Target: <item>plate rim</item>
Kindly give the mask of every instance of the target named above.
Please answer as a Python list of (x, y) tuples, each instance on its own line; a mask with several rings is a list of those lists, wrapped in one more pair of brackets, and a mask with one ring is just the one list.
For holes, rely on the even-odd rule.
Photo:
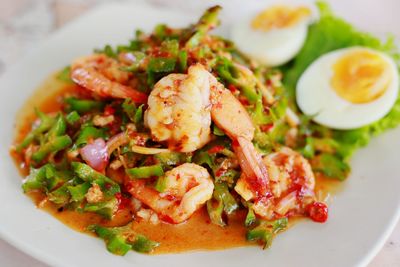
[[(102, 3), (91, 9), (80, 16), (67, 23), (62, 27), (54, 31), (45, 38), (35, 44), (35, 46), (16, 62), (6, 69), (6, 70), (0, 77), (0, 85), (7, 73), (12, 72), (19, 67), (26, 58), (33, 54), (45, 44), (57, 36), (62, 35), (66, 28), (79, 24), (86, 19), (85, 18), (98, 12), (99, 10), (108, 8), (110, 6), (117, 6), (132, 5), (132, 3), (126, 2), (109, 3), (103, 2)], [(4, 240), (16, 249), (33, 257), (43, 263), (58, 266), (69, 266), (61, 261), (60, 261), (49, 253), (39, 247), (35, 247), (32, 243), (24, 243), (22, 239), (15, 238), (3, 228), (0, 223), (0, 238)], [(395, 228), (400, 218), (400, 202), (398, 202), (396, 211), (393, 211), (393, 215), (387, 225), (387, 226), (373, 246), (369, 248), (362, 258), (359, 259), (356, 266), (366, 266), (378, 253), (382, 248), (392, 232)], [(143, 8), (149, 8), (171, 13), (180, 14), (176, 9), (169, 8), (162, 6), (156, 6), (141, 2), (134, 4)], [(29, 197), (23, 196), (26, 198), (30, 201)], [(46, 213), (45, 211), (41, 210), (41, 212)], [(188, 253), (192, 253), (190, 250)]]

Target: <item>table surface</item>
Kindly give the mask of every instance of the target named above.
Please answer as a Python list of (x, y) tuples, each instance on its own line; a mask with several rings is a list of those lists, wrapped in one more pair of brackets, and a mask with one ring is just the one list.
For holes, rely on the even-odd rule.
[[(84, 13), (91, 8), (103, 1), (98, 0), (0, 0), (0, 75), (5, 71), (8, 66), (23, 56), (29, 48), (44, 38), (49, 34), (72, 19)], [(381, 34), (390, 31), (400, 37), (400, 28), (395, 27), (388, 29), (387, 25), (391, 25), (390, 22), (395, 22), (395, 14), (385, 14), (385, 16), (381, 16), (379, 6), (382, 2), (393, 6), (393, 10), (400, 6), (395, 0), (376, 1), (370, 0), (353, 0), (352, 3), (370, 7), (362, 10), (361, 19), (359, 17), (355, 22), (359, 27), (368, 29)], [(390, 237), (385, 244), (383, 248), (368, 266), (371, 267), (383, 267), (400, 266), (400, 222)], [(46, 265), (13, 247), (4, 241), (0, 239), (0, 260), (1, 266), (20, 266), (41, 267)], [(192, 4), (184, 3), (184, 0), (150, 0), (152, 4), (170, 5), (181, 8), (192, 9), (197, 7)], [(340, 14), (352, 20), (343, 3), (348, 0), (332, 0), (333, 7)], [(375, 21), (373, 30), (370, 25), (371, 18), (380, 18)], [(213, 2), (210, 0), (203, 0), (203, 5), (207, 2)]]

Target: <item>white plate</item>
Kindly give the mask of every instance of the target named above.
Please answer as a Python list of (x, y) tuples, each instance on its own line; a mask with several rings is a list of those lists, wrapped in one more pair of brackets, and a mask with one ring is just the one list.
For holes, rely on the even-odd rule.
[(103, 6), (70, 24), (56, 33), (28, 56), (6, 73), (0, 80), (0, 115), (2, 126), (0, 130), (0, 171), (1, 175), (0, 184), (0, 233), (2, 237), (23, 251), (49, 264), (59, 266), (187, 266), (291, 266), (365, 266), (381, 247), (393, 228), (399, 216), (400, 206), (400, 195), (397, 191), (400, 187), (398, 153), (400, 149), (400, 129), (391, 131), (373, 140), (368, 147), (359, 151), (352, 162), (353, 173), (345, 183), (343, 191), (336, 195), (330, 208), (330, 217), (328, 223), (322, 224), (307, 222), (301, 223), (276, 238), (271, 249), (264, 251), (256, 247), (249, 247), (209, 252), (195, 252), (173, 255), (148, 256), (132, 252), (123, 257), (115, 256), (107, 252), (101, 240), (73, 231), (46, 213), (34, 207), (30, 199), (23, 195), (20, 188), (20, 177), (8, 154), (8, 149), (13, 137), (14, 115), (38, 84), (50, 73), (66, 65), (75, 57), (90, 53), (93, 47), (98, 47), (108, 43), (123, 43), (132, 36), (135, 28), (141, 28), (149, 32), (157, 22), (166, 22), (174, 26), (182, 26), (196, 19), (202, 11), (198, 10), (195, 16), (181, 13), (124, 3)]

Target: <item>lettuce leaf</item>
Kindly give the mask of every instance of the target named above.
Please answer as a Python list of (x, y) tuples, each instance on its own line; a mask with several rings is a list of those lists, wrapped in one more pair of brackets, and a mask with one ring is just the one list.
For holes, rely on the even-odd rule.
[[(394, 43), (394, 39), (390, 37), (384, 44), (377, 38), (367, 33), (361, 32), (356, 29), (344, 20), (335, 16), (327, 3), (320, 1), (316, 3), (320, 12), (320, 20), (310, 26), (308, 35), (304, 46), (294, 60), (282, 68), (284, 75), (284, 82), (290, 101), (290, 106), (296, 109), (295, 98), (295, 89), (297, 81), (301, 75), (312, 62), (322, 55), (326, 53), (337, 49), (354, 46), (364, 46), (379, 50), (389, 55), (398, 63), (400, 57)], [(388, 129), (396, 127), (400, 124), (400, 96), (389, 113), (382, 119), (370, 125), (358, 129), (350, 130), (334, 130), (328, 134), (335, 139), (338, 143), (337, 153), (340, 158), (347, 160), (357, 148), (367, 145), (371, 137), (379, 134)]]

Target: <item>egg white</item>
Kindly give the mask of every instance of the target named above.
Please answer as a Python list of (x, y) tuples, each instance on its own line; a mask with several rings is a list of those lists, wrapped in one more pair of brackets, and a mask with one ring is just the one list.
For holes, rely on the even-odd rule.
[(296, 56), (302, 47), (306, 39), (308, 31), (308, 26), (316, 17), (316, 8), (308, 5), (312, 13), (310, 17), (304, 18), (295, 25), (280, 29), (273, 29), (265, 32), (260, 30), (256, 30), (251, 27), (251, 21), (257, 16), (256, 12), (233, 25), (231, 29), (231, 38), (238, 48), (238, 49), (251, 58), (254, 59), (263, 64), (272, 67), (282, 65), (286, 63)]
[[(355, 129), (372, 123), (384, 117), (390, 110), (396, 101), (399, 89), (399, 77), (396, 64), (392, 59), (383, 53), (378, 51), (363, 47), (351, 47), (333, 51), (322, 56), (313, 62), (305, 71), (301, 76), (296, 87), (296, 100), (299, 107), (304, 114), (312, 116), (314, 121), (322, 125), (337, 129)], [(331, 80), (333, 73), (332, 68), (336, 61), (346, 54), (354, 50), (360, 49), (365, 49), (378, 54), (388, 63), (388, 70), (392, 79), (385, 92), (378, 98), (368, 103), (356, 104), (348, 101), (340, 97), (331, 86)]]

